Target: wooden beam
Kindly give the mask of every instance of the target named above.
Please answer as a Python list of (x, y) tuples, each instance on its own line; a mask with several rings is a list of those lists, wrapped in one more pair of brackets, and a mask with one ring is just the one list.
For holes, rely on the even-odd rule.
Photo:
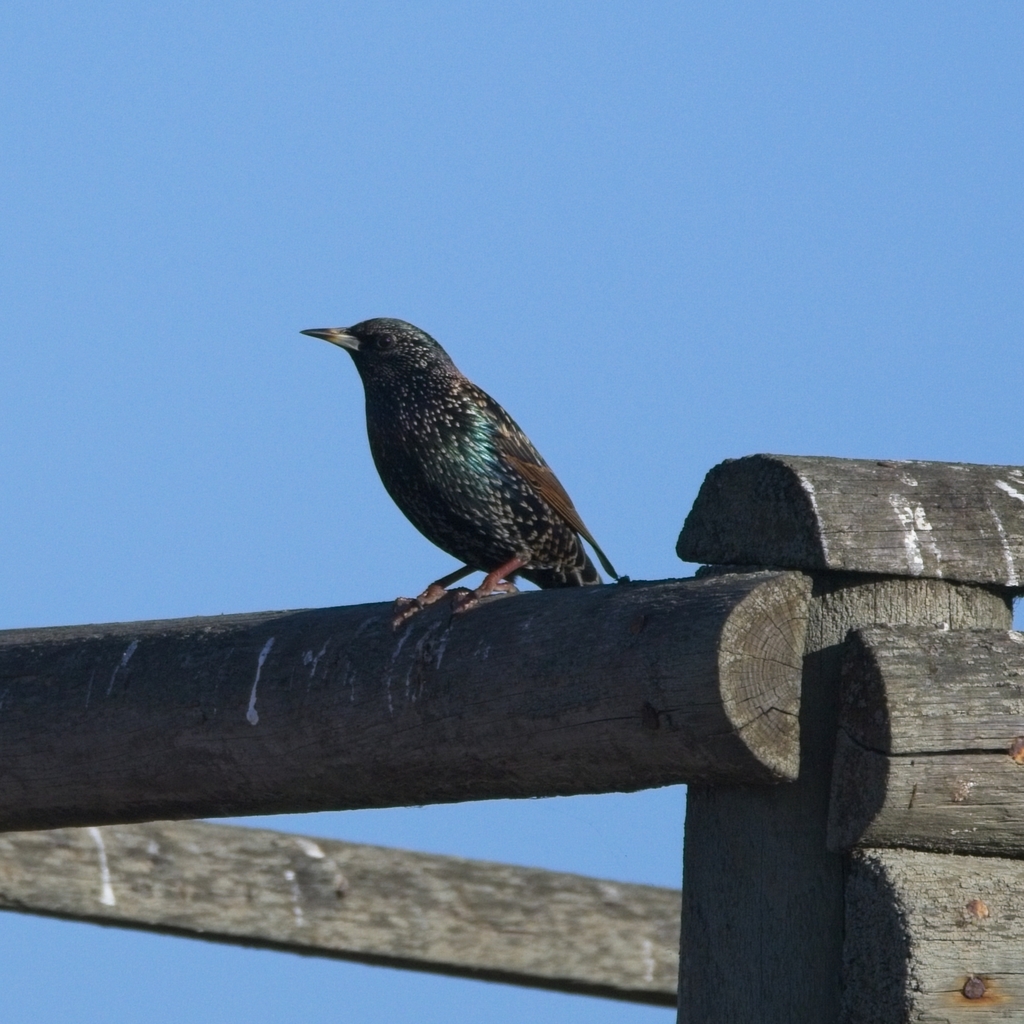
[(800, 667), (809, 581), (797, 574), (754, 575), (525, 593), (454, 617), (446, 605), (430, 609), (393, 632), (388, 605), (96, 626), (0, 632), (0, 830), (43, 828), (150, 820), (407, 805), (503, 797), (531, 797), (634, 790), (697, 780), (775, 782), (796, 775)]
[(854, 846), (899, 846), (928, 850), (1024, 857), (1024, 634), (1010, 631), (944, 631), (931, 628), (898, 629), (879, 627), (859, 630), (848, 639), (843, 670), (844, 692), (833, 777), (828, 840), (834, 850)]
[(0, 908), (277, 950), (663, 1005), (676, 1005), (680, 892), (540, 870), (214, 824), (161, 822), (142, 825), (0, 834)]
[(846, 1024), (901, 1024), (908, 1021), (940, 1021), (946, 1024), (1024, 1020), (1024, 942), (1019, 924), (1024, 916), (1024, 862), (1003, 859), (966, 857), (901, 850), (864, 850), (852, 854), (847, 886), (842, 1019)]
[(879, 579), (853, 574), (823, 573), (815, 576), (807, 630), (800, 720), (801, 763), (798, 781), (774, 788), (733, 785), (690, 786), (686, 811), (679, 1017), (680, 1024), (732, 1024), (751, 1020), (763, 1024), (832, 1024), (841, 1019), (844, 917), (844, 857), (826, 847), (830, 781), (839, 710), (843, 641), (850, 629), (870, 623), (945, 623), (952, 629), (1008, 629), (1012, 613), (1003, 597), (986, 588), (926, 579)]
[(928, 462), (857, 460), (810, 457), (756, 455), (721, 463), (708, 473), (680, 536), (676, 551), (683, 560), (718, 564), (775, 566), (807, 571), (832, 570), (935, 578), (1018, 588), (1024, 585), (1024, 467)]

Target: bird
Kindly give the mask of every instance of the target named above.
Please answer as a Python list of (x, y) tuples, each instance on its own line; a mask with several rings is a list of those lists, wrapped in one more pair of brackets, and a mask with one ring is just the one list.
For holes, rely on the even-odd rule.
[[(515, 580), (521, 576), (542, 589), (597, 585), (603, 581), (581, 542), (588, 542), (604, 570), (615, 580), (620, 578), (578, 513), (567, 492), (521, 428), (497, 402), (460, 372), (442, 346), (426, 332), (403, 320), (381, 317), (366, 320), (346, 328), (312, 328), (300, 333), (335, 344), (349, 353), (363, 384), (370, 451), (383, 485), (400, 510), (428, 540), (458, 560), (462, 567), (430, 583), (416, 598), (397, 598), (394, 627), (450, 593), (455, 613), (469, 611), (484, 597), (497, 592), (516, 593)], [(447, 589), (476, 570), (486, 574), (476, 589)]]

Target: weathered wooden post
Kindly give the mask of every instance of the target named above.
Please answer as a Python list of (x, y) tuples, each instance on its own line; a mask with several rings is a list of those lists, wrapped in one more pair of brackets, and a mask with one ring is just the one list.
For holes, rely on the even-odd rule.
[[(757, 456), (724, 463), (709, 472), (676, 549), (684, 560), (708, 563), (716, 573), (772, 567), (803, 570), (813, 581), (802, 679), (800, 772), (797, 782), (769, 788), (745, 785), (692, 785), (687, 801), (679, 1020), (703, 1024), (860, 1024), (929, 1020), (1024, 1019), (1024, 941), (1009, 938), (1024, 909), (1024, 867), (1018, 862), (878, 849), (881, 845), (1015, 854), (1024, 811), (1024, 767), (1015, 775), (1024, 733), (1024, 667), (1011, 626), (1012, 599), (1024, 561), (1024, 470), (1009, 467)], [(969, 666), (978, 642), (994, 653), (972, 685)], [(834, 783), (831, 775), (841, 708), (843, 729)], [(922, 726), (922, 707), (930, 699), (930, 732)], [(992, 801), (979, 802), (984, 771)], [(841, 705), (844, 658), (849, 686)]]
[(1024, 633), (984, 631), (966, 633), (883, 627), (859, 631), (849, 639), (844, 666), (844, 688), (830, 809), (829, 840), (834, 849), (852, 849), (847, 895), (847, 938), (845, 955), (846, 1019), (853, 1022), (1020, 1020), (1024, 1017), (1024, 743)]

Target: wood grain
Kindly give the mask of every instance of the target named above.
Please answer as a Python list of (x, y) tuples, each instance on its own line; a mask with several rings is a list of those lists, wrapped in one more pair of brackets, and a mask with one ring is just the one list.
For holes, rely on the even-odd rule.
[(1024, 863), (1012, 860), (934, 854), (905, 850), (862, 850), (851, 855), (846, 900), (846, 930), (842, 1024), (906, 1024), (913, 1021), (958, 1024), (1024, 1020)]
[(928, 850), (1024, 857), (1024, 635), (1011, 631), (947, 631), (925, 628), (874, 628), (857, 631), (848, 638), (843, 665), (844, 691), (832, 785), (829, 830), (830, 847), (837, 849), (853, 846), (900, 846)]
[(854, 460), (818, 457), (756, 455), (721, 463), (708, 473), (680, 536), (676, 551), (683, 560), (720, 564), (775, 566), (809, 571), (830, 570), (935, 578), (1018, 588), (1024, 584), (1024, 467), (929, 462)]
[(387, 605), (0, 633), (0, 829), (45, 828), (148, 820), (391, 806), (480, 799), (626, 791), (709, 778), (769, 782), (796, 775), (800, 666), (809, 581), (792, 572), (536, 592), (493, 601), (457, 617), (444, 605), (427, 610), (393, 633)]
[(158, 823), (138, 825), (0, 834), (0, 908), (238, 944), (663, 1005), (675, 1005), (680, 892), (526, 868), (207, 823)]

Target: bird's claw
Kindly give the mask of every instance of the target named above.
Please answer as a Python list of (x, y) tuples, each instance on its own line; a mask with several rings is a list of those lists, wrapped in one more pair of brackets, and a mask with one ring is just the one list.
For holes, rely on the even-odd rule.
[(432, 584), (415, 598), (398, 597), (394, 603), (394, 614), (391, 622), (392, 628), (396, 629), (419, 612), (440, 600), (450, 593), (438, 584)]
[(394, 601), (394, 613), (391, 619), (391, 628), (396, 631), (401, 625), (420, 611), (424, 606), (419, 603), (416, 599), (400, 597)]
[(452, 606), (452, 614), (461, 614), (475, 608), (479, 603), (480, 599), (475, 592), (464, 588), (460, 588), (463, 592), (457, 595), (453, 595)]
[(464, 613), (478, 606), (483, 598), (494, 594), (507, 595), (512, 595), (520, 593), (514, 583), (507, 581), (502, 581), (485, 590), (482, 586), (472, 591), (461, 587), (453, 600), (453, 614), (459, 614)]

